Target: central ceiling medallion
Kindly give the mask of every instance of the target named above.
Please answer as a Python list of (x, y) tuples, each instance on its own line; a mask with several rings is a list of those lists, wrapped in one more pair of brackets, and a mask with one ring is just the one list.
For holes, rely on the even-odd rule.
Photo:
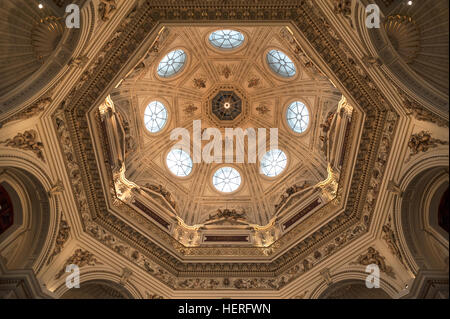
[(237, 118), (241, 114), (242, 110), (242, 101), (240, 97), (236, 95), (233, 91), (221, 91), (212, 99), (212, 112), (216, 115), (219, 120), (224, 121), (231, 121)]
[(221, 84), (212, 88), (207, 95), (203, 107), (204, 113), (213, 125), (218, 128), (237, 127), (243, 124), (248, 117), (249, 110), (247, 98), (243, 89), (235, 85)]

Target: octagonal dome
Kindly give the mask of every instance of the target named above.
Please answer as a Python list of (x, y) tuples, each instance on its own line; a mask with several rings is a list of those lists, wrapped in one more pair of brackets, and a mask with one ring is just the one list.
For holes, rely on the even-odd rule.
[[(291, 215), (290, 210), (301, 197), (294, 194), (307, 192), (307, 202), (320, 194), (314, 186), (328, 178), (329, 159), (324, 141), (338, 131), (342, 133), (342, 128), (332, 127), (329, 134), (322, 127), (331, 125), (338, 108), (342, 95), (326, 78), (305, 71), (298, 60), (292, 60), (296, 65), (297, 73), (295, 78), (285, 79), (271, 71), (266, 60), (266, 52), (276, 46), (294, 58), (292, 42), (287, 36), (285, 27), (266, 28), (258, 27), (248, 27), (241, 30), (248, 35), (246, 47), (241, 50), (220, 52), (211, 47), (208, 38), (214, 27), (179, 27), (171, 26), (161, 30), (158, 39), (158, 52), (149, 48), (149, 55), (111, 94), (112, 99), (127, 128), (129, 139), (136, 141), (134, 148), (126, 151), (125, 166), (125, 177), (143, 189), (144, 193), (149, 194), (161, 209), (155, 209), (155, 214), (166, 215), (162, 211), (169, 210), (189, 225), (216, 223), (212, 217), (225, 209), (236, 212), (247, 224), (265, 225), (279, 214)], [(192, 171), (189, 175), (181, 177), (173, 174), (166, 163), (167, 156), (177, 143), (168, 136), (180, 128), (190, 134), (192, 143), (194, 126), (200, 122), (201, 126), (199, 144), (202, 154), (210, 142), (207, 129), (211, 128), (222, 140), (217, 144), (225, 148), (228, 140), (227, 131), (247, 133), (246, 129), (262, 130), (269, 137), (271, 129), (276, 128), (279, 154), (283, 154), (287, 161), (282, 173), (269, 177), (260, 171), (262, 156), (272, 147), (266, 138), (266, 148), (255, 162), (249, 162), (249, 138), (244, 138), (243, 163), (236, 158), (238, 134), (231, 138), (234, 142), (234, 153), (231, 159), (223, 149), (221, 156), (214, 154), (214, 164), (207, 163), (191, 153)], [(144, 109), (152, 100), (160, 100), (167, 109), (167, 124), (162, 134), (143, 134), (145, 128), (133, 123), (143, 123)], [(157, 75), (158, 63), (167, 53), (182, 47), (189, 62), (182, 73), (175, 78), (162, 79)], [(311, 112), (311, 129), (299, 134), (292, 130), (287, 120), (288, 108), (294, 101), (302, 101)], [(214, 185), (214, 173), (229, 166), (238, 171), (242, 179), (239, 188), (229, 193), (220, 193)], [(262, 39), (258, 36), (259, 32), (266, 33), (264, 50), (256, 50)], [(192, 43), (186, 41), (188, 35), (197, 34)], [(329, 200), (324, 197), (313, 203), (324, 203)], [(208, 244), (215, 243), (209, 236)], [(331, 93), (323, 96), (324, 90)]]

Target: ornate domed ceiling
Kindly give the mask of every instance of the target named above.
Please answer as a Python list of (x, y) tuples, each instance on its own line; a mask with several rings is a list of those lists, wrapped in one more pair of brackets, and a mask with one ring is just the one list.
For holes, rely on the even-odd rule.
[[(61, 28), (50, 18), (29, 32), (25, 56), (42, 57), (43, 66), (0, 97), (0, 139), (1, 183), (10, 195), (16, 216), (4, 226), (0, 243), (0, 275), (30, 281), (29, 286), (58, 297), (141, 297), (188, 298), (203, 297), (280, 298), (353, 297), (362, 293), (368, 264), (376, 263), (381, 273), (381, 287), (391, 298), (421, 294), (414, 286), (425, 286), (449, 275), (441, 273), (448, 261), (448, 242), (442, 241), (438, 223), (422, 224), (436, 207), (429, 205), (448, 185), (448, 100), (431, 84), (413, 70), (415, 63), (426, 65), (426, 57), (441, 59), (440, 41), (433, 56), (424, 43), (423, 30), (434, 29), (413, 10), (404, 12), (398, 1), (385, 0), (386, 28), (368, 30), (363, 22), (366, 16), (365, 1), (181, 0), (124, 1), (112, 0), (73, 1), (83, 3), (81, 35), (65, 30), (59, 41)], [(77, 265), (81, 270), (81, 288), (67, 292), (68, 265)], [(17, 47), (7, 45), (11, 65), (2, 65), (0, 69), (16, 68)], [(69, 0), (45, 1), (61, 12)], [(15, 8), (13, 0), (4, 0), (0, 8)], [(226, 153), (232, 143), (234, 153), (243, 150), (242, 158)], [(366, 297), (388, 297), (383, 293), (372, 291)], [(241, 129), (248, 131), (243, 143), (239, 145)], [(259, 151), (259, 137), (266, 142), (266, 149)], [(432, 7), (420, 4), (423, 11)], [(230, 130), (236, 135), (227, 140)]]
[[(81, 28), (67, 28), (65, 24), (65, 9), (64, 5), (68, 1), (7, 0), (1, 0), (0, 5), (0, 72), (0, 118), (21, 111), (15, 108), (22, 104), (33, 102), (28, 99), (38, 99), (37, 92), (48, 90), (48, 86), (68, 63), (81, 37)], [(82, 9), (87, 0), (75, 0), (70, 3), (75, 3)], [(84, 26), (88, 29), (89, 25), (85, 24)]]
[(440, 89), (443, 93), (448, 95), (449, 84), (448, 80), (449, 56), (449, 24), (448, 26), (449, 2), (446, 0), (423, 0), (421, 1), (413, 1), (411, 5), (405, 3), (394, 3), (387, 11), (389, 12), (386, 17), (385, 24), (386, 33), (395, 49), (404, 60), (416, 73), (427, 81), (433, 86)]
[(61, 39), (63, 28), (61, 20), (57, 19), (56, 13), (50, 7), (46, 6), (40, 9), (35, 1), (20, 0), (14, 1), (5, 0), (0, 3), (1, 13), (0, 18), (0, 27), (2, 31), (0, 51), (1, 58), (0, 73), (2, 80), (0, 84), (0, 96), (4, 94), (26, 79), (40, 68), (47, 58), (55, 49)]
[[(291, 42), (290, 31), (287, 27), (255, 27), (235, 27), (236, 39), (244, 39), (236, 48), (221, 48), (209, 39), (219, 28), (207, 27), (166, 27), (161, 33), (156, 47), (152, 48), (148, 57), (111, 92), (112, 100), (123, 121), (128, 144), (125, 161), (125, 173), (127, 180), (147, 189), (149, 193), (163, 194), (173, 212), (188, 225), (202, 225), (219, 219), (228, 223), (266, 225), (276, 216), (282, 216), (287, 194), (303, 192), (296, 201), (308, 202), (308, 195), (316, 194), (315, 186), (328, 178), (329, 159), (324, 151), (323, 131), (324, 123), (332, 124), (342, 95), (329, 80), (319, 73), (303, 67)], [(221, 154), (219, 163), (194, 163), (191, 172), (185, 176), (176, 176), (167, 165), (166, 157), (177, 141), (169, 138), (175, 128), (186, 128), (192, 136), (193, 121), (201, 120), (202, 132), (207, 128), (219, 128), (224, 136), (225, 128), (266, 128), (268, 137), (271, 128), (278, 128), (278, 148), (285, 154), (280, 164), (273, 158), (273, 172), (267, 171), (266, 175), (259, 169), (261, 158), (255, 163), (248, 163), (248, 142), (246, 148), (244, 163), (226, 164), (225, 154)], [(159, 101), (167, 111), (166, 123), (156, 132), (147, 131), (144, 115), (147, 106), (154, 101)], [(221, 191), (214, 185), (213, 176), (217, 170), (231, 165), (239, 175), (239, 184), (230, 192)], [(287, 108), (295, 101), (302, 103), (306, 118), (304, 132), (294, 130), (289, 126)], [(160, 76), (161, 61), (166, 65), (175, 65), (171, 76)], [(184, 52), (183, 63), (177, 64), (177, 50)], [(202, 142), (202, 149), (210, 142), (208, 138)], [(234, 212), (227, 220), (224, 211)], [(288, 76), (287, 70), (296, 70)], [(225, 175), (223, 181), (224, 185), (228, 180)], [(174, 59), (165, 59), (166, 54)], [(277, 174), (273, 174), (278, 165)]]

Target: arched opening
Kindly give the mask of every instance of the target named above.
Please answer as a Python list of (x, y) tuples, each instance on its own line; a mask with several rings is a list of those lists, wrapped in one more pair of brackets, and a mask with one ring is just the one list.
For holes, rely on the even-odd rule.
[(448, 226), (448, 172), (446, 167), (433, 167), (422, 172), (413, 178), (408, 184), (402, 197), (401, 208), (401, 232), (412, 258), (411, 262), (415, 263), (420, 269), (435, 270), (445, 270), (448, 266), (448, 231), (443, 230)]
[(319, 299), (392, 299), (382, 288), (367, 288), (364, 281), (358, 280), (346, 280), (333, 284), (324, 291), (319, 297)]
[(11, 197), (10, 196), (6, 189), (1, 185), (0, 186), (0, 235), (2, 234), (9, 228), (13, 225), (14, 221), (14, 209)]
[(8, 269), (28, 269), (37, 267), (37, 261), (40, 260), (44, 252), (44, 247), (49, 234), (50, 222), (50, 206), (49, 197), (44, 187), (38, 179), (30, 173), (18, 168), (7, 167), (2, 169), (0, 177), (0, 203), (1, 207), (0, 214), (0, 255), (6, 259), (6, 265)]
[(441, 198), (439, 205), (438, 212), (438, 225), (448, 233), (449, 233), (449, 216), (450, 206), (449, 193), (449, 189), (448, 186), (446, 190), (444, 193)]
[(80, 288), (73, 288), (65, 292), (61, 297), (61, 299), (133, 299), (133, 296), (122, 286), (116, 283), (110, 281), (104, 280), (92, 280), (80, 284)]

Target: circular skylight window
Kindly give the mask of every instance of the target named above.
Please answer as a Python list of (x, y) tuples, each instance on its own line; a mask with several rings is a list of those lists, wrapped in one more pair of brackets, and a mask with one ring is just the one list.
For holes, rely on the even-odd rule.
[(238, 171), (231, 167), (222, 167), (216, 171), (213, 176), (213, 184), (216, 189), (222, 192), (229, 193), (234, 191), (238, 189), (241, 183), (241, 177)]
[(185, 63), (186, 59), (186, 55), (184, 51), (180, 49), (169, 52), (164, 58), (163, 58), (159, 64), (157, 72), (159, 76), (164, 77), (169, 77), (174, 75), (179, 72)]
[(165, 107), (162, 103), (157, 101), (152, 101), (154, 102), (149, 103), (145, 111), (144, 115), (144, 119), (145, 125), (148, 131), (152, 133), (156, 133), (162, 130), (165, 125), (167, 121), (167, 115), (168, 117), (167, 111)]
[(210, 34), (209, 40), (212, 45), (217, 48), (222, 49), (233, 49), (238, 47), (242, 45), (244, 41), (244, 35), (238, 31), (232, 30), (219, 30)]
[(261, 161), (261, 167), (263, 174), (269, 177), (274, 177), (278, 175), (286, 168), (287, 160), (286, 154), (283, 151), (276, 149), (267, 152), (263, 157)]
[(288, 56), (282, 52), (278, 50), (270, 50), (267, 55), (267, 61), (271, 69), (276, 73), (284, 77), (293, 77), (296, 73), (296, 69), (294, 64)]
[(171, 172), (177, 176), (183, 177), (187, 176), (191, 173), (193, 165), (192, 159), (187, 153), (180, 149), (174, 149), (169, 152), (167, 156), (166, 161), (168, 167)]
[(309, 113), (307, 107), (303, 103), (299, 101), (295, 101), (289, 105), (286, 116), (288, 124), (293, 131), (298, 133), (302, 133), (307, 129), (309, 121)]

